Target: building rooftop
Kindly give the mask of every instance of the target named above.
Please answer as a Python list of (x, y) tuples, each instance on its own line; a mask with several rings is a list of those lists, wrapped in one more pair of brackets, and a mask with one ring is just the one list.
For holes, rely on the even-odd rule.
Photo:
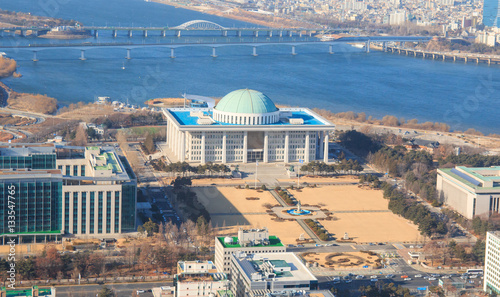
[(236, 113), (251, 114), (262, 114), (267, 113), (274, 112), (278, 110), (274, 103), (269, 97), (262, 93), (254, 90), (246, 89), (240, 89), (229, 93), (220, 100), (215, 109), (224, 112)]
[(447, 168), (439, 169), (440, 172), (462, 183), (471, 188), (476, 189), (491, 190), (493, 189), (500, 190), (500, 166), (484, 167), (476, 167), (474, 168), (470, 167), (458, 166), (454, 168)]
[[(217, 237), (217, 238), (224, 248), (238, 248), (247, 247), (239, 244), (238, 237)], [(267, 243), (259, 244), (248, 246), (249, 247), (265, 247), (263, 246), (270, 247), (282, 247), (284, 246), (279, 238), (275, 236), (269, 236), (269, 240)], [(225, 239), (228, 238), (232, 238), (232, 242), (226, 242)]]
[(24, 145), (0, 146), (0, 157), (10, 157), (29, 156), (35, 154), (55, 154), (55, 147), (52, 145), (31, 145), (28, 144)]
[(272, 280), (276, 281), (280, 280), (287, 281), (317, 281), (317, 278), (312, 274), (295, 254), (290, 252), (283, 253), (262, 253), (254, 254), (234, 253), (230, 256), (235, 258), (236, 263), (241, 267), (239, 268), (251, 281), (267, 281)]
[[(279, 121), (275, 123), (263, 125), (251, 125), (254, 126), (317, 126), (322, 126), (333, 125), (307, 108), (282, 108)], [(181, 126), (201, 126), (198, 121), (201, 117), (192, 113), (194, 111), (200, 112), (203, 116), (213, 118), (212, 110), (207, 108), (203, 109), (187, 108), (172, 108), (164, 110), (170, 113)], [(242, 126), (242, 125), (220, 122), (213, 120), (211, 126)], [(294, 119), (298, 119), (301, 124), (294, 124)]]

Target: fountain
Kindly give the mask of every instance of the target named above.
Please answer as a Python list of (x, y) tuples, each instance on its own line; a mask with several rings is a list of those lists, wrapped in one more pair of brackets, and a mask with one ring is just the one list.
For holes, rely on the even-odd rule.
[(289, 214), (294, 215), (310, 215), (312, 213), (311, 211), (302, 209), (301, 203), (302, 202), (298, 201), (296, 209), (292, 209), (285, 211)]

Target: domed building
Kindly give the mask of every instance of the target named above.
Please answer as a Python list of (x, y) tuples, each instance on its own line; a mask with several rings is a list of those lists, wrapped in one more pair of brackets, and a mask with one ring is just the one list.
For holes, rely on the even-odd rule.
[(307, 108), (277, 108), (273, 101), (266, 95), (258, 91), (247, 89), (240, 89), (229, 93), (225, 96), (213, 107), (166, 108), (162, 111), (167, 119), (167, 145), (179, 162), (202, 163), (208, 162), (225, 163), (274, 162), (308, 162), (320, 159), (328, 162), (328, 145), (329, 133), (334, 132), (334, 125)]

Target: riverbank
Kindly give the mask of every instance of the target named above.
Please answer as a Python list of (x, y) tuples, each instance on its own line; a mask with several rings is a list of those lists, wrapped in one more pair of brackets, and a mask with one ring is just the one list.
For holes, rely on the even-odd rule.
[[(204, 2), (192, 1), (189, 6), (181, 3), (165, 0), (151, 0), (154, 2), (179, 8), (191, 10), (217, 16), (254, 24), (261, 26), (273, 28), (314, 28), (320, 27), (309, 23), (275, 16), (273, 15), (247, 11), (236, 7), (227, 7), (212, 5), (206, 5)], [(192, 5), (197, 4), (199, 5)]]

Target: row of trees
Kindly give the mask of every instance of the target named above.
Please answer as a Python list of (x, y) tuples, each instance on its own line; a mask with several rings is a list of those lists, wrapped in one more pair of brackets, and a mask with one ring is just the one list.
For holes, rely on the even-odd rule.
[(494, 155), (496, 156), (490, 156), (479, 154), (462, 154), (458, 155), (450, 155), (444, 159), (439, 160), (440, 166), (449, 165), (447, 166), (460, 165), (466, 165), (474, 167), (485, 167), (496, 166), (500, 165), (500, 156)]
[(335, 165), (331, 164), (327, 164), (323, 162), (319, 161), (313, 161), (306, 164), (300, 167), (301, 172), (306, 172), (313, 175), (326, 175), (338, 173), (340, 172), (353, 174), (352, 172), (360, 173), (364, 169), (362, 165), (356, 160), (350, 159), (351, 160), (342, 159), (340, 163)]
[(196, 166), (196, 167), (190, 165), (186, 162), (181, 162), (171, 163), (167, 164), (161, 160), (156, 160), (151, 163), (155, 169), (175, 174), (181, 174), (181, 176), (191, 175), (195, 174), (199, 175), (203, 175), (214, 176), (215, 174), (220, 177), (220, 176), (224, 176), (231, 172), (229, 166), (222, 164), (216, 164), (211, 162), (207, 162), (206, 164)]
[(325, 241), (329, 240), (329, 236), (328, 233), (325, 229), (320, 227), (314, 220), (310, 219), (303, 220), (313, 232), (317, 235), (320, 240)]
[(434, 233), (442, 234), (442, 235), (447, 233), (447, 229), (446, 224), (442, 221), (434, 214), (429, 211), (425, 206), (405, 197), (405, 195), (389, 184), (384, 182), (382, 186), (384, 193), (384, 198), (389, 199), (389, 208), (392, 212), (412, 221), (418, 226), (419, 230), (423, 235), (430, 236)]

